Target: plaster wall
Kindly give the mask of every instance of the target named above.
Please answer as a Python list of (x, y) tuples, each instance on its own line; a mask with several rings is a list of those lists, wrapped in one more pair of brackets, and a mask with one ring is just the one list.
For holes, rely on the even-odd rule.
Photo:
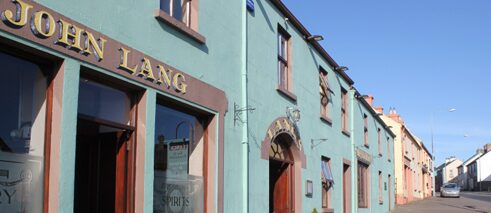
[[(230, 26), (241, 26), (241, 17), (239, 11), (242, 6), (240, 1), (215, 0), (212, 5), (204, 1), (200, 1), (199, 10), (199, 33), (206, 37), (206, 44), (200, 44), (154, 17), (154, 10), (159, 8), (159, 0), (145, 1), (99, 1), (93, 0), (81, 1), (69, 0), (65, 1), (49, 0), (40, 0), (36, 2), (89, 27), (105, 35), (158, 60), (168, 64), (226, 92), (228, 100), (232, 103), (236, 102), (240, 104), (240, 58), (241, 50), (239, 41), (242, 35), (239, 27)], [(64, 55), (56, 53), (25, 40), (0, 32), (1, 36), (23, 43), (33, 48), (48, 52), (61, 58), (65, 63), (65, 76), (61, 111), (62, 115), (60, 154), (59, 199), (57, 206), (58, 212), (71, 212), (73, 208), (73, 201), (74, 159), (79, 71), (81, 66), (90, 66), (84, 62), (72, 59)], [(224, 174), (225, 185), (224, 194), (224, 212), (229, 212), (242, 206), (240, 191), (240, 186), (236, 181), (242, 181), (240, 162), (241, 154), (239, 154), (241, 133), (239, 129), (234, 129), (233, 116), (226, 116), (224, 121), (225, 131), (225, 139)], [(144, 207), (145, 212), (152, 212), (153, 192), (153, 150), (152, 143), (147, 142), (146, 150), (144, 176)], [(146, 115), (147, 127), (145, 131), (146, 138), (153, 138), (153, 120), (157, 95), (166, 96), (160, 92), (140, 84), (136, 85), (148, 91)], [(95, 71), (111, 75), (108, 71), (92, 67)], [(233, 104), (229, 104), (228, 112), (233, 112)], [(124, 78), (119, 78), (124, 81), (129, 81)]]

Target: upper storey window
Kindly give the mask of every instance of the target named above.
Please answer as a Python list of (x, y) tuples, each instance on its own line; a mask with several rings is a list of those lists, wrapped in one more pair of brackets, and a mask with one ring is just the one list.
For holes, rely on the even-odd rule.
[(331, 92), (328, 81), (328, 75), (326, 71), (322, 69), (319, 72), (319, 78), (320, 98), (320, 108), (321, 118), (331, 123), (330, 112), (329, 104), (330, 100), (330, 92)]
[(198, 33), (198, 5), (199, 0), (160, 0), (160, 5), (155, 15), (156, 18), (166, 23), (175, 29), (188, 36), (199, 43), (204, 44), (206, 41), (205, 37)]
[(278, 90), (290, 98), (295, 100), (296, 98), (292, 93), (292, 82), (291, 55), (292, 51), (291, 50), (291, 42), (290, 35), (282, 28), (278, 26)]
[(347, 90), (346, 90), (343, 88), (341, 88), (341, 112), (342, 130), (343, 132), (348, 134), (348, 110), (348, 97)]
[(191, 24), (191, 0), (160, 0), (160, 9), (162, 10), (179, 21), (183, 22), (187, 27), (191, 27), (190, 22)]

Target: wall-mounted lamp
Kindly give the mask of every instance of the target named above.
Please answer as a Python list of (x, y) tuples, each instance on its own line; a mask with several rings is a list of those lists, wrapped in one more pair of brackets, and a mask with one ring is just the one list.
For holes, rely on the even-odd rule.
[(286, 114), (289, 119), (295, 123), (297, 123), (300, 119), (300, 110), (297, 108), (291, 107), (287, 107), (286, 110)]
[[(319, 139), (311, 139), (311, 149), (312, 149), (317, 146), (321, 144), (322, 143), (326, 142), (329, 140), (326, 138), (323, 138)], [(320, 141), (316, 144), (314, 142), (316, 141)]]
[(324, 40), (323, 36), (319, 35), (313, 35), (309, 36), (305, 39), (310, 42), (315, 41), (320, 41)]
[(334, 69), (337, 71), (344, 72), (348, 70), (349, 70), (349, 68), (345, 66), (339, 66)]
[(306, 194), (304, 194), (308, 197), (312, 197), (313, 195), (313, 184), (312, 180), (306, 180)]

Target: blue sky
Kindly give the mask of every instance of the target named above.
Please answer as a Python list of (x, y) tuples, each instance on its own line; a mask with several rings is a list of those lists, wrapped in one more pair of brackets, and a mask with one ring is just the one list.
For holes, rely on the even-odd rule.
[[(434, 113), (434, 139), (436, 163), (441, 164), (445, 157), (453, 155), (464, 161), (475, 153), (476, 149), (491, 141), (491, 0), (430, 0), (413, 0), (409, 1), (383, 0), (362, 1), (352, 0), (282, 0), (311, 33), (323, 35), (325, 39), (321, 43), (331, 56), (341, 65), (349, 67), (348, 73), (355, 82), (355, 87), (363, 94), (369, 94), (375, 96), (374, 105), (384, 106), (386, 114), (390, 107), (395, 107), (398, 113), (402, 115), (408, 127), (431, 149), (431, 118)], [(458, 109), (454, 112), (447, 112), (452, 108)]]

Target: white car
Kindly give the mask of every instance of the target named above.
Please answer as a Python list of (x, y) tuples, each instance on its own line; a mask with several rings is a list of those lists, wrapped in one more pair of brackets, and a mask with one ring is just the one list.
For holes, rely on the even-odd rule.
[(460, 187), (455, 183), (445, 183), (440, 189), (440, 196), (443, 197), (460, 197)]

